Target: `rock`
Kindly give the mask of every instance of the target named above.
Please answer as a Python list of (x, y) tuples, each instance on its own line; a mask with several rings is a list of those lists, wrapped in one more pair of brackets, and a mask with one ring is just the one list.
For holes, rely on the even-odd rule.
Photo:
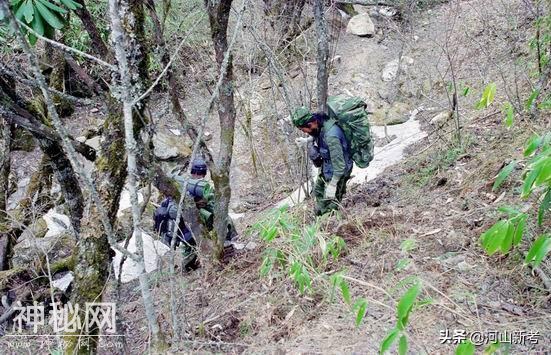
[(25, 229), (18, 238), (18, 242), (31, 238), (43, 238), (46, 234), (48, 230), (48, 225), (45, 219), (41, 217), (25, 228)]
[(190, 156), (192, 152), (190, 146), (187, 141), (181, 137), (178, 137), (170, 134), (160, 133), (156, 133), (153, 138), (154, 149), (154, 153), (157, 158), (161, 160), (167, 160), (175, 158), (180, 158)]
[[(388, 82), (394, 80), (397, 76), (399, 65), (399, 60), (395, 59), (387, 63), (384, 68), (382, 72), (381, 78), (384, 82)], [(401, 61), (402, 70), (406, 70), (408, 65), (413, 65), (414, 59), (410, 57), (406, 56), (402, 56)]]
[[(125, 187), (121, 194), (119, 205), (119, 209), (117, 213), (117, 217), (121, 217), (124, 215), (126, 210), (130, 210), (131, 205), (132, 206), (130, 197), (130, 193), (126, 186)], [(140, 204), (142, 203), (144, 199), (142, 194), (138, 191), (137, 196), (138, 194), (138, 203)]]
[(361, 5), (354, 4), (353, 7), (355, 11), (359, 14), (364, 14), (369, 12), (369, 7)]
[(341, 63), (342, 59), (343, 58), (339, 55), (337, 55), (331, 59), (331, 63), (337, 65)]
[(16, 244), (13, 249), (13, 256), (11, 260), (12, 267), (19, 267), (28, 268), (34, 261), (42, 258), (48, 255), (49, 261), (50, 263), (70, 256), (73, 252), (75, 245), (75, 239), (68, 233), (51, 236), (47, 236), (40, 238), (29, 237)]
[(398, 71), (399, 65), (397, 64), (399, 64), (397, 59), (394, 60), (386, 64), (382, 72), (382, 73), (381, 77), (382, 81), (387, 82), (391, 81), (395, 79)]
[(452, 116), (452, 112), (448, 111), (443, 111), (433, 117), (430, 121), (430, 124), (439, 126), (447, 122)]
[(100, 136), (95, 136), (97, 137), (93, 137), (87, 140), (86, 141), (85, 143), (96, 150), (99, 150), (100, 146)]
[(56, 279), (52, 282), (52, 286), (62, 291), (62, 292), (66, 292), (70, 285), (74, 279), (74, 274), (70, 271), (60, 277)]
[(396, 102), (389, 110), (388, 108), (388, 114), (385, 109), (379, 109), (374, 112), (372, 116), (372, 120), (375, 125), (393, 125), (400, 124), (406, 122), (409, 118), (409, 107), (406, 103)]
[(388, 7), (383, 7), (379, 9), (379, 14), (386, 17), (392, 17), (396, 15), (397, 11), (396, 9)]
[(92, 113), (96, 113), (99, 112), (99, 109), (97, 108), (93, 108), (89, 111)]
[(43, 217), (47, 225), (48, 230), (43, 238), (54, 237), (66, 232), (70, 228), (71, 224), (69, 217), (63, 214), (57, 213), (54, 209), (50, 209)]
[(181, 131), (178, 129), (169, 129), (169, 130), (173, 135), (177, 136), (181, 136)]
[(346, 32), (359, 36), (373, 36), (375, 33), (375, 27), (368, 13), (361, 13), (351, 18), (348, 24)]
[(86, 137), (84, 136), (78, 136), (80, 137), (76, 137), (75, 140), (82, 143), (85, 143), (86, 139)]
[(210, 141), (212, 138), (212, 133), (210, 132), (205, 131), (203, 135), (203, 140), (206, 141)]

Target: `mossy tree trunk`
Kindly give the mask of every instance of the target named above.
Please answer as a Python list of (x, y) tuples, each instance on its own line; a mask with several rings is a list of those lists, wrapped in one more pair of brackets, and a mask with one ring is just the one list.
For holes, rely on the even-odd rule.
[[(218, 155), (214, 162), (214, 169), (210, 169), (215, 188), (214, 228), (217, 234), (216, 256), (219, 260), (223, 260), (224, 243), (227, 233), (229, 203), (231, 196), (231, 191), (229, 175), (233, 148), (235, 120), (236, 115), (234, 101), (233, 82), (232, 57), (231, 53), (222, 81), (219, 92), (218, 111), (220, 126), (220, 145)], [(219, 70), (223, 70), (223, 64), (225, 55), (228, 50), (227, 32), (232, 0), (215, 1), (205, 0), (209, 19), (216, 60)]]

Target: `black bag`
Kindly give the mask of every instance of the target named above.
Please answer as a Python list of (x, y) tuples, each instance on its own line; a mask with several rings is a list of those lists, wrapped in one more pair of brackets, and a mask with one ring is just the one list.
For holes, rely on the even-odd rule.
[[(154, 216), (154, 230), (167, 240), (166, 236), (170, 242), (170, 237), (169, 233), (173, 231), (171, 225), (175, 225), (174, 220), (170, 216), (170, 209), (174, 203), (170, 197), (167, 197), (155, 211)], [(176, 235), (179, 238), (176, 242), (176, 246), (180, 244), (180, 241), (184, 241), (189, 244), (193, 239), (192, 235), (190, 231), (185, 224), (183, 217), (181, 217), (180, 221)]]

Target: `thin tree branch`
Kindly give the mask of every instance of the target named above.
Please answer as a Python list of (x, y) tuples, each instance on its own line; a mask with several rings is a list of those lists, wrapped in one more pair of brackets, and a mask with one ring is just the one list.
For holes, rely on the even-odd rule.
[(69, 46), (63, 44), (59, 42), (55, 41), (43, 36), (38, 33), (21, 21), (17, 20), (17, 21), (21, 26), (34, 35), (38, 38), (68, 53), (72, 52), (82, 56), (108, 68), (113, 71), (117, 71), (117, 67), (94, 56)]

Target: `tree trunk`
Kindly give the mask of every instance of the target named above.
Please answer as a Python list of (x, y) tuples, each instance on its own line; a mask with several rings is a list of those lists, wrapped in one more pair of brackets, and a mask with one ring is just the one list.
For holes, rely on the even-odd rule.
[[(217, 158), (211, 173), (215, 188), (214, 228), (217, 234), (216, 258), (223, 260), (224, 243), (227, 233), (229, 203), (231, 196), (231, 190), (229, 176), (233, 148), (235, 119), (236, 115), (234, 103), (233, 86), (232, 58), (230, 53), (229, 60), (224, 72), (219, 92), (218, 113), (220, 125), (220, 146)], [(225, 55), (228, 49), (227, 32), (232, 0), (223, 0), (219, 1), (205, 0), (211, 29), (211, 35), (214, 46), (216, 61), (220, 70), (224, 70), (223, 65)]]
[(328, 73), (327, 62), (329, 54), (329, 48), (327, 28), (324, 12), (324, 5), (323, 0), (316, 0), (314, 6), (314, 14), (316, 26), (317, 37), (317, 109), (318, 111), (327, 113), (327, 107), (326, 107), (328, 92)]
[(83, 6), (75, 10), (75, 12), (80, 19), (83, 25), (91, 40), (92, 44), (91, 48), (95, 52), (102, 58), (108, 61), (112, 61), (112, 56), (103, 40), (92, 16), (88, 10), (85, 4), (85, 0), (74, 0), (78, 3)]
[(1, 126), (0, 133), (0, 270), (5, 270), (8, 265), (7, 257), (9, 252), (10, 240), (8, 230), (9, 220), (6, 212), (7, 208), (7, 204), (9, 187), (9, 176), (11, 165), (11, 159), (10, 155), (11, 151), (11, 137), (12, 125), (2, 118), (0, 116), (0, 122)]

